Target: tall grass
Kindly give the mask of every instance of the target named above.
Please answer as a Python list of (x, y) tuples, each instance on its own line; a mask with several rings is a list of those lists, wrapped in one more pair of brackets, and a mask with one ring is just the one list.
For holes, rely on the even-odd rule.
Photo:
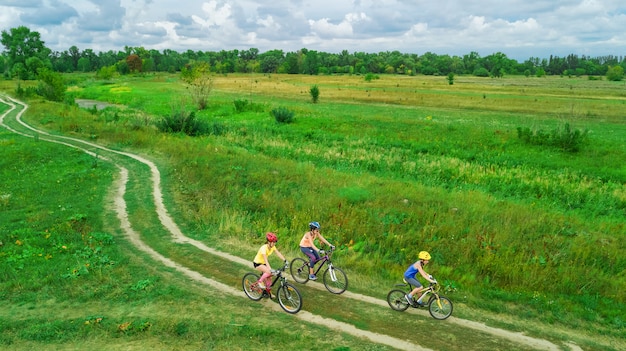
[[(134, 349), (221, 350), (242, 349), (251, 345), (264, 345), (263, 349), (308, 348), (312, 339), (320, 349), (351, 348), (367, 350), (386, 350), (390, 348), (339, 333), (328, 339), (329, 329), (317, 325), (295, 326), (289, 315), (264, 308), (260, 303), (241, 303), (243, 296), (234, 297), (209, 288), (199, 286), (148, 259), (133, 249), (116, 229), (119, 225), (109, 207), (108, 191), (116, 174), (116, 168), (107, 162), (93, 162), (93, 157), (75, 149), (13, 134), (2, 127), (0, 133), (0, 263), (0, 348), (10, 350), (54, 349), (59, 350), (94, 349), (109, 350)], [(207, 267), (206, 255), (196, 255), (200, 265)], [(34, 103), (34, 111), (51, 106)], [(61, 108), (44, 114), (50, 116), (62, 112)], [(89, 112), (78, 116), (91, 120)]]

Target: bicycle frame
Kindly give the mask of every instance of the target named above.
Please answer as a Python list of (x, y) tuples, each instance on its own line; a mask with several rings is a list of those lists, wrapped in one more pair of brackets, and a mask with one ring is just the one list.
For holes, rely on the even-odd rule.
[[(430, 297), (427, 296), (431, 295), (434, 297), (438, 307), (441, 309), (442, 305), (438, 291), (440, 290), (440, 285), (431, 283), (429, 286), (424, 288), (421, 292), (420, 298), (416, 300), (418, 304), (423, 304), (423, 300), (429, 301)], [(407, 286), (407, 291), (412, 292), (413, 286), (408, 282), (404, 284), (397, 284), (399, 285), (403, 285)]]
[(314, 264), (314, 266), (317, 266), (316, 270), (314, 267), (314, 274), (316, 274), (317, 275), (326, 262), (329, 262), (329, 264), (332, 264), (332, 262), (330, 262), (330, 256), (328, 255), (332, 254), (332, 250), (330, 253), (327, 253), (317, 261)]
[[(427, 287), (426, 287), (421, 291), (421, 295), (419, 299), (415, 300), (419, 303), (423, 303), (422, 302), (425, 298), (427, 302), (428, 301), (427, 296), (432, 295), (435, 297), (439, 307), (441, 307), (438, 294), (439, 286), (436, 284), (432, 284), (432, 283)], [(407, 294), (411, 292), (413, 290), (414, 286), (407, 282), (400, 284), (396, 284), (396, 286), (406, 288)]]
[(265, 288), (264, 290), (269, 293), (272, 287), (273, 288), (276, 284), (276, 283), (280, 281), (280, 286), (284, 286), (287, 280), (287, 278), (283, 275), (287, 267), (288, 266), (285, 266), (275, 271), (278, 273), (272, 275), (273, 276), (272, 281), (270, 285)]
[(278, 270), (278, 272), (274, 277), (270, 286), (268, 287), (266, 287), (266, 291), (269, 291), (279, 280), (281, 287), (285, 283), (287, 279), (283, 275), (284, 271), (281, 269), (282, 270)]

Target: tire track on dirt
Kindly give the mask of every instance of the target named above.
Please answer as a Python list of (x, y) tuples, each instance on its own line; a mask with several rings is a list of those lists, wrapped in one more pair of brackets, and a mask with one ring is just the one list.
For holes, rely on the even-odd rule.
[[(121, 151), (110, 149), (104, 146), (75, 138), (50, 134), (32, 127), (21, 120), (21, 115), (29, 108), (26, 104), (7, 96), (7, 101), (0, 97), (0, 102), (10, 105), (10, 109), (0, 116), (0, 124), (12, 132), (27, 137), (33, 136), (16, 130), (4, 124), (4, 118), (16, 109), (16, 104), (22, 106), (22, 110), (16, 114), (16, 121), (21, 125), (39, 135), (46, 135), (39, 140), (57, 143), (82, 150), (91, 155), (113, 163), (120, 170), (119, 177), (114, 187), (117, 191), (114, 200), (114, 208), (121, 226), (127, 238), (135, 247), (161, 263), (182, 273), (194, 281), (209, 285), (218, 290), (226, 293), (245, 297), (243, 292), (222, 283), (206, 277), (199, 273), (181, 265), (157, 252), (140, 239), (140, 234), (133, 230), (129, 220), (124, 197), (129, 173), (127, 169), (105, 157), (71, 143), (72, 142), (92, 147), (96, 149), (128, 157), (148, 166), (151, 174), (153, 200), (160, 223), (172, 234), (173, 243), (188, 244), (200, 250), (222, 258), (249, 267), (249, 261), (227, 253), (216, 250), (197, 240), (185, 236), (175, 222), (169, 215), (163, 201), (161, 187), (160, 172), (154, 163), (138, 155)], [(403, 350), (431, 351), (418, 345), (386, 335), (362, 330), (350, 324), (326, 318), (302, 310), (297, 314), (293, 315), (295, 318), (336, 329), (358, 337), (366, 338), (371, 341)], [(529, 337), (522, 333), (509, 331), (487, 326), (482, 323), (451, 317), (447, 321), (463, 327), (486, 333), (540, 350), (555, 351), (562, 350), (559, 346), (546, 340)], [(367, 296), (346, 291), (342, 296), (376, 305), (387, 306), (386, 301)], [(267, 306), (277, 311), (282, 311), (277, 304), (267, 301), (263, 301)], [(583, 351), (576, 345), (568, 342), (567, 346), (574, 351)], [(323, 290), (321, 283), (315, 282), (309, 286)], [(427, 314), (423, 311), (411, 311), (406, 311), (412, 313)]]

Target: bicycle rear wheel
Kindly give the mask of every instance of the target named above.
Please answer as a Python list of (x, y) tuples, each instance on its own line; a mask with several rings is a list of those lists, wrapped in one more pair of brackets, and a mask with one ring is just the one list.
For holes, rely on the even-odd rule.
[(309, 262), (301, 258), (294, 258), (290, 264), (290, 272), (293, 278), (296, 282), (304, 284), (309, 280)]
[(434, 318), (438, 320), (443, 320), (448, 318), (452, 313), (453, 309), (453, 305), (451, 301), (447, 298), (443, 296), (435, 297), (437, 296), (431, 296), (428, 304), (430, 315)]
[(329, 268), (324, 272), (323, 277), (323, 282), (328, 291), (334, 294), (340, 294), (346, 291), (348, 284), (348, 279), (346, 274), (342, 270), (338, 268), (333, 266), (329, 266)]
[(248, 273), (243, 276), (242, 282), (242, 286), (245, 293), (251, 300), (257, 301), (261, 299), (263, 295), (263, 290), (259, 287), (257, 282), (260, 278), (258, 274), (252, 273)]
[(400, 311), (405, 311), (409, 306), (409, 304), (405, 297), (407, 292), (398, 289), (394, 289), (389, 292), (387, 296), (387, 301), (389, 305), (393, 310)]
[(289, 283), (286, 283), (280, 287), (277, 292), (277, 298), (280, 305), (286, 312), (293, 314), (299, 312), (302, 307), (302, 300), (300, 292), (294, 286)]

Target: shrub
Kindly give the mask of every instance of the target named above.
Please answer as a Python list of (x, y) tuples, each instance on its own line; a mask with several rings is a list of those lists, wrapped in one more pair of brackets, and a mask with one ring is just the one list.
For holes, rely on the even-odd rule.
[(450, 72), (447, 77), (447, 80), (449, 85), (453, 85), (454, 83), (454, 73)]
[(195, 112), (187, 112), (182, 110), (172, 112), (170, 115), (164, 117), (156, 122), (156, 126), (160, 131), (168, 133), (184, 133), (190, 136), (195, 136), (207, 134), (209, 127), (207, 123), (196, 118)]
[(113, 65), (109, 66), (106, 66), (99, 69), (96, 73), (96, 78), (99, 79), (108, 80), (112, 79), (117, 72), (116, 67)]
[(65, 84), (64, 79), (60, 73), (55, 72), (48, 69), (40, 69), (38, 75), (39, 81), (39, 85), (37, 89), (37, 93), (47, 99), (53, 101), (63, 101), (66, 88)]
[(612, 81), (621, 81), (624, 77), (624, 69), (620, 66), (614, 66), (612, 67), (610, 66), (606, 74), (607, 80)]
[(376, 79), (380, 79), (381, 78), (377, 75), (371, 73), (367, 73), (364, 78), (365, 81), (368, 82), (369, 82)]
[(489, 72), (486, 68), (482, 67), (478, 67), (473, 71), (473, 75), (475, 76), (482, 77), (487, 77), (489, 76)]
[(278, 123), (291, 123), (293, 120), (294, 116), (294, 112), (284, 107), (280, 107), (273, 109), (270, 113), (275, 119)]
[(520, 139), (526, 143), (534, 145), (538, 145), (556, 147), (568, 152), (576, 152), (580, 151), (581, 146), (586, 142), (588, 131), (572, 130), (568, 122), (566, 123), (562, 129), (557, 128), (548, 133), (541, 130), (533, 131), (529, 128), (517, 127), (518, 137)]
[(238, 113), (241, 113), (245, 111), (247, 106), (249, 103), (250, 102), (246, 99), (235, 99), (233, 102), (235, 107), (235, 111)]
[(310, 94), (313, 103), (317, 103), (319, 99), (320, 91), (317, 85), (313, 85), (310, 89)]

